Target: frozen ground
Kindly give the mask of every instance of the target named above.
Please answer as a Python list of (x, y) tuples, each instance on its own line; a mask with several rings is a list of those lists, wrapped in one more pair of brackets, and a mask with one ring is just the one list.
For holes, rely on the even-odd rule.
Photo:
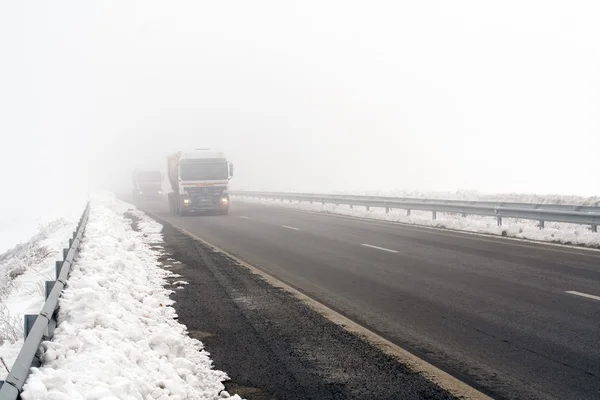
[(226, 394), (222, 382), (228, 378), (225, 373), (212, 368), (212, 361), (200, 342), (187, 336), (186, 327), (175, 320), (176, 314), (169, 297), (170, 291), (164, 288), (168, 279), (175, 275), (159, 267), (158, 257), (162, 254), (158, 244), (162, 242), (161, 226), (138, 211), (131, 211), (141, 220), (138, 224), (139, 232), (132, 229), (131, 222), (124, 214), (133, 207), (110, 196), (94, 199), (80, 255), (71, 273), (60, 303), (59, 323), (52, 341), (42, 343), (43, 366), (33, 370), (22, 395), (23, 400), (44, 399), (194, 399), (240, 398)]
[[(431, 212), (421, 211), (413, 211), (408, 217), (405, 210), (391, 210), (388, 215), (383, 208), (371, 208), (368, 212), (365, 207), (350, 208), (349, 206), (328, 204), (325, 205), (294, 201), (291, 203), (286, 201), (282, 202), (278, 200), (264, 200), (248, 197), (236, 197), (235, 200), (289, 208), (293, 208), (319, 212), (345, 215), (389, 221), (483, 233), (535, 240), (594, 247), (600, 247), (600, 233), (593, 233), (589, 226), (559, 223), (546, 222), (544, 229), (539, 229), (537, 221), (503, 218), (503, 226), (498, 226), (495, 218), (469, 215), (465, 217), (456, 214), (444, 213), (437, 213), (437, 219), (433, 221)], [(567, 203), (569, 204), (595, 205), (593, 198), (578, 198), (579, 202), (572, 201)], [(546, 197), (545, 202), (553, 204), (567, 204), (559, 198)], [(529, 195), (515, 196), (510, 201), (525, 202)], [(468, 200), (484, 200), (492, 198), (468, 198)], [(406, 197), (415, 197), (413, 192), (410, 196), (405, 191)], [(509, 199), (505, 197), (497, 200), (509, 201)], [(375, 195), (374, 193), (351, 193), (355, 194), (368, 194)], [(379, 193), (376, 195), (391, 195), (389, 194)]]
[[(74, 210), (68, 218), (61, 218), (40, 226), (34, 236), (24, 243), (20, 244), (0, 255), (0, 356), (8, 368), (11, 367), (23, 344), (23, 315), (28, 314), (37, 314), (41, 310), (45, 300), (45, 281), (55, 279), (55, 261), (62, 258), (62, 249), (68, 246), (68, 241), (76, 227), (79, 216), (83, 209), (83, 203), (81, 209)], [(5, 379), (7, 371), (4, 365), (0, 365), (0, 379)]]

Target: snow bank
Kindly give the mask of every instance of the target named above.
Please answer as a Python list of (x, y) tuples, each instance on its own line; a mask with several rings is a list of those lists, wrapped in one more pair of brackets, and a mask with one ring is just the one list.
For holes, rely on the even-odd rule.
[(352, 208), (342, 205), (327, 204), (323, 205), (294, 201), (292, 203), (275, 200), (263, 200), (247, 197), (236, 197), (237, 200), (254, 203), (319, 212), (336, 214), (419, 225), (506, 236), (518, 238), (594, 247), (600, 247), (600, 233), (595, 233), (591, 231), (589, 226), (585, 225), (545, 222), (545, 229), (539, 229), (536, 221), (517, 219), (503, 218), (503, 226), (497, 226), (496, 218), (470, 215), (464, 218), (460, 215), (448, 213), (437, 213), (437, 219), (433, 221), (431, 212), (421, 211), (412, 211), (411, 215), (407, 216), (405, 210), (392, 209), (387, 215), (383, 208), (372, 208), (368, 211), (363, 207), (356, 206)]
[(212, 399), (229, 397), (222, 383), (227, 377), (226, 373), (212, 369), (212, 362), (200, 341), (188, 337), (186, 327), (174, 320), (176, 316), (169, 293), (164, 287), (168, 273), (159, 267), (158, 258), (161, 253), (150, 245), (162, 241), (160, 225), (136, 210), (141, 232), (134, 231), (124, 213), (132, 207), (109, 196), (93, 199), (89, 219), (80, 255), (71, 273), (60, 303), (59, 323), (53, 341), (42, 343), (43, 367), (33, 370), (22, 394), (23, 400), (44, 399)]
[[(68, 246), (68, 241), (77, 225), (77, 221), (83, 209), (83, 202), (81, 208), (73, 211), (69, 217), (58, 219), (38, 227), (36, 234), (27, 241), (0, 255), (0, 357), (10, 369), (23, 345), (23, 315), (28, 314), (36, 314), (40, 312), (45, 301), (45, 281), (55, 279), (55, 261), (62, 259), (62, 249)], [(6, 368), (0, 365), (0, 379), (4, 379), (7, 374)]]
[(454, 192), (432, 191), (426, 191), (390, 190), (388, 191), (336, 191), (332, 194), (382, 196), (427, 199), (452, 200), (475, 201), (488, 201), (509, 202), (562, 205), (562, 204), (586, 206), (600, 206), (600, 196), (595, 196), (587, 197), (579, 196), (550, 194), (543, 195), (528, 193), (514, 193), (492, 194), (469, 190), (458, 190)]

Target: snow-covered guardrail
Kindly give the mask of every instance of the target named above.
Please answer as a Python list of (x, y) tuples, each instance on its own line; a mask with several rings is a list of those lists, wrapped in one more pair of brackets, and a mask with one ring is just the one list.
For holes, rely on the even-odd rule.
[(534, 220), (538, 220), (540, 229), (544, 227), (544, 222), (558, 222), (585, 225), (590, 225), (593, 232), (597, 232), (597, 227), (600, 222), (600, 207), (590, 206), (520, 203), (483, 201), (470, 201), (431, 199), (385, 197), (369, 196), (298, 193), (264, 192), (254, 191), (232, 191), (232, 195), (237, 196), (279, 200), (313, 202), (317, 203), (355, 206), (374, 207), (384, 208), (388, 213), (390, 209), (405, 209), (410, 216), (411, 210), (432, 211), (432, 218), (436, 220), (436, 213), (441, 212), (462, 214), (463, 216), (474, 215), (496, 217), (498, 225), (502, 226), (502, 218), (512, 218)]
[(70, 270), (79, 251), (80, 244), (83, 237), (89, 214), (89, 203), (85, 209), (79, 221), (77, 228), (69, 242), (69, 247), (63, 250), (64, 261), (56, 261), (56, 281), (46, 281), (46, 301), (39, 315), (25, 315), (24, 327), (25, 339), (23, 346), (5, 381), (1, 382), (0, 395), (0, 400), (13, 400), (18, 399), (32, 367), (40, 367), (41, 361), (38, 357), (38, 351), (42, 342), (51, 339), (57, 324), (58, 302), (66, 283)]

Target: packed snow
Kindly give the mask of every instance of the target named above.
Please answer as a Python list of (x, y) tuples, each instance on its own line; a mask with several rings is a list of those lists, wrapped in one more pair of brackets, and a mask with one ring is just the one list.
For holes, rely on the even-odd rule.
[[(593, 233), (589, 226), (563, 223), (545, 222), (545, 229), (540, 229), (537, 221), (519, 219), (503, 218), (503, 226), (497, 226), (497, 218), (471, 215), (464, 217), (458, 214), (446, 213), (437, 213), (436, 221), (432, 219), (432, 213), (428, 211), (412, 211), (408, 217), (405, 210), (397, 209), (391, 209), (388, 215), (383, 208), (372, 207), (368, 211), (365, 207), (327, 204), (292, 201), (293, 202), (236, 196), (237, 200), (254, 203), (326, 213), (345, 215), (356, 217), (443, 228), (490, 234), (533, 240), (594, 247), (600, 247), (600, 233)], [(580, 198), (581, 203), (570, 203), (584, 205), (597, 205), (592, 200), (586, 201)], [(550, 204), (563, 204), (559, 202), (552, 202), (551, 198), (546, 198), (546, 202)], [(524, 201), (521, 197), (515, 196), (511, 201)], [(480, 198), (471, 200), (486, 200)], [(509, 201), (505, 199), (501, 201)]]
[(25, 314), (38, 314), (41, 310), (45, 301), (45, 281), (55, 279), (55, 261), (62, 259), (62, 249), (68, 246), (68, 241), (76, 227), (78, 219), (83, 209), (84, 203), (80, 209), (73, 210), (68, 217), (58, 219), (40, 226), (34, 236), (25, 242), (0, 255), (0, 357), (6, 366), (0, 366), (0, 379), (4, 379), (7, 374), (7, 369), (12, 366), (23, 344), (23, 318)]
[[(240, 399), (238, 395), (230, 396), (224, 389), (223, 381), (228, 379), (226, 373), (213, 369), (211, 361), (201, 342), (188, 336), (185, 326), (175, 320), (176, 314), (169, 297), (170, 291), (164, 288), (170, 273), (160, 267), (158, 259), (162, 253), (157, 244), (162, 242), (161, 225), (111, 195), (92, 200), (90, 215), (80, 254), (70, 274), (67, 286), (60, 301), (59, 322), (53, 340), (42, 344), (43, 367), (33, 369), (22, 394), (23, 400), (44, 399), (214, 399), (225, 398)], [(135, 214), (139, 231), (134, 230), (126, 214), (127, 210)]]

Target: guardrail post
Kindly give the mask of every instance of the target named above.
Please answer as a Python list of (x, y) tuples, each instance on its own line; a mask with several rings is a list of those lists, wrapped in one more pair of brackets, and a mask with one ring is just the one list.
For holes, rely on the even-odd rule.
[(388, 207), (385, 208), (386, 214), (389, 214), (390, 210), (390, 208)]
[(46, 339), (44, 340), (50, 340), (53, 336), (53, 334), (56, 328), (57, 324), (57, 322), (55, 316), (54, 316), (50, 319), (45, 335)]
[(45, 297), (46, 301), (53, 288), (56, 283), (56, 281), (46, 281), (45, 284)]
[(370, 206), (366, 206), (366, 211), (370, 211)]
[(37, 314), (26, 314), (24, 317), (24, 338), (28, 338), (27, 337), (36, 320), (38, 316)]
[(411, 216), (411, 209), (407, 209), (406, 211), (406, 215), (409, 216)]
[(56, 261), (55, 267), (56, 273), (56, 279), (58, 279), (60, 275), (60, 274), (64, 261)]
[(596, 224), (592, 224), (591, 227), (591, 231), (593, 232), (597, 232), (597, 226)]
[(498, 216), (497, 219), (497, 224), (498, 226), (502, 226), (502, 217)]
[(545, 221), (541, 220), (539, 222), (539, 228), (542, 229), (545, 227)]
[(353, 209), (353, 205), (351, 204), (349, 205), (351, 209)]
[(437, 219), (437, 213), (436, 211), (432, 211), (432, 219), (435, 220)]

